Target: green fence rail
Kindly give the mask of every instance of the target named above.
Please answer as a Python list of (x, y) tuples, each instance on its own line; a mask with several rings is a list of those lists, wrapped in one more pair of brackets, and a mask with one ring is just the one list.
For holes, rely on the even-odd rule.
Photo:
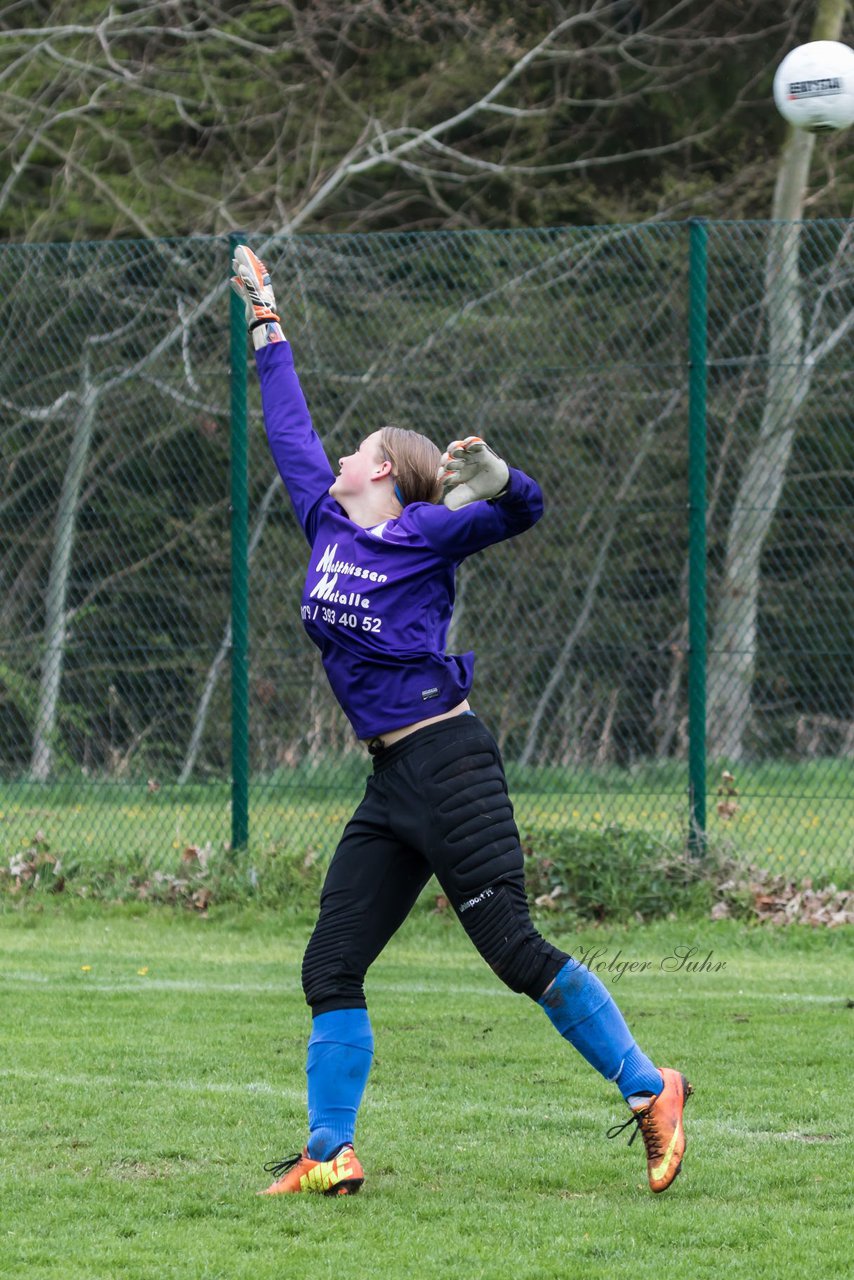
[[(500, 739), (522, 830), (632, 828), (695, 852), (729, 850), (766, 867), (840, 880), (854, 877), (854, 625), (852, 369), (854, 222), (704, 223), (495, 232), (306, 236), (254, 243), (268, 261), (313, 417), (333, 459), (383, 422), (415, 426), (440, 443), (479, 433), (543, 483), (548, 514), (532, 533), (463, 564), (449, 648), (478, 652), (473, 703)], [(298, 617), (306, 548), (268, 454), (241, 316), (228, 305), (229, 240), (216, 239), (0, 246), (0, 304), (7, 338), (0, 367), (0, 868), (39, 844), (76, 860), (173, 865), (190, 848), (291, 849), (325, 857), (361, 790), (368, 760), (333, 701)]]

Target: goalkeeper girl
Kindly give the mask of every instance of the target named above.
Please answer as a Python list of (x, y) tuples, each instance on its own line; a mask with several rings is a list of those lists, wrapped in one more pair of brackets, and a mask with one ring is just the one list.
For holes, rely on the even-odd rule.
[(508, 466), (476, 437), (454, 443), (444, 454), (417, 432), (389, 426), (373, 432), (333, 470), (312, 424), (280, 323), (267, 270), (249, 248), (239, 246), (233, 264), (233, 286), (245, 303), (259, 373), (268, 443), (311, 549), (301, 608), (303, 624), (318, 649), (335, 696), (374, 760), (364, 797), (346, 826), (325, 878), (318, 919), (303, 960), (302, 980), (313, 1023), (307, 1050), (308, 1140), (301, 1154), (265, 1166), (275, 1179), (263, 1194), (306, 1192), (353, 1194), (365, 1178), (353, 1146), (357, 1114), (371, 1066), (373, 1039), (364, 992), (365, 973), (406, 918), (433, 873), (470, 940), (501, 981), (538, 1004), (560, 1034), (606, 1079), (615, 1083), (631, 1109), (626, 1126), (643, 1135), (651, 1190), (664, 1191), (679, 1171), (685, 1146), (681, 1112), (690, 1087), (678, 1070), (657, 1069), (635, 1042), (613, 999), (595, 974), (541, 937), (530, 919), (524, 884), (523, 857), (498, 749), (489, 731), (469, 706), (474, 657), (444, 652), (454, 598), (454, 568), (470, 554), (528, 530), (542, 514), (542, 496), (536, 481)]

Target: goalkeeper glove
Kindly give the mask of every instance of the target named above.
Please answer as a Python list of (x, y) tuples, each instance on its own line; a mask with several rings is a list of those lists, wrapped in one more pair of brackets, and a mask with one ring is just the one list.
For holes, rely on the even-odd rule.
[(267, 269), (257, 256), (246, 245), (238, 245), (232, 263), (234, 275), (229, 283), (245, 305), (247, 323), (256, 351), (269, 343), (284, 341), (284, 336), (280, 326), (273, 289)]
[(443, 504), (454, 511), (476, 500), (487, 500), (499, 497), (506, 491), (509, 483), (509, 468), (479, 436), (469, 436), (465, 440), (452, 442), (442, 456), (437, 476), (443, 483)]

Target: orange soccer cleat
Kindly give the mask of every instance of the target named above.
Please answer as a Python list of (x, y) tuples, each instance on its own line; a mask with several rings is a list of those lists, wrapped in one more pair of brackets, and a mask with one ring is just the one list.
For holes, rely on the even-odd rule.
[(272, 1162), (264, 1166), (266, 1171), (274, 1174), (278, 1179), (258, 1195), (274, 1195), (304, 1192), (313, 1192), (328, 1195), (353, 1195), (359, 1191), (364, 1181), (364, 1171), (351, 1146), (345, 1146), (331, 1159), (324, 1161), (315, 1161), (309, 1156), (307, 1147), (299, 1154), (280, 1162)]
[(608, 1137), (616, 1137), (630, 1125), (637, 1125), (629, 1141), (630, 1146), (640, 1130), (646, 1148), (648, 1177), (651, 1190), (658, 1194), (669, 1187), (680, 1171), (686, 1144), (682, 1118), (684, 1106), (693, 1089), (684, 1076), (675, 1070), (665, 1068), (660, 1071), (664, 1084), (662, 1092), (650, 1101), (633, 1108), (633, 1114), (625, 1123), (612, 1127), (608, 1132)]

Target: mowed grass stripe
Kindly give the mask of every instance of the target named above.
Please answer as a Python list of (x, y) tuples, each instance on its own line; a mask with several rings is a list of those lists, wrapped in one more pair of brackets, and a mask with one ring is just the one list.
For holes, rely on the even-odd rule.
[[(233, 1094), (251, 1097), (257, 1094), (265, 1094), (300, 1102), (304, 1101), (305, 1089), (296, 1087), (287, 1088), (264, 1081), (256, 1081), (239, 1084), (226, 1082), (195, 1080), (182, 1080), (166, 1077), (154, 1079), (133, 1079), (133, 1089), (174, 1090), (195, 1093)], [(2, 1067), (0, 1071), (0, 1079), (16, 1080), (37, 1084), (42, 1088), (66, 1090), (72, 1088), (88, 1091), (95, 1089), (120, 1089), (127, 1086), (127, 1078), (119, 1075), (85, 1074), (63, 1074), (17, 1067)]]
[(663, 1060), (685, 1068), (698, 1088), (686, 1111), (689, 1145), (684, 1172), (668, 1195), (654, 1199), (646, 1189), (642, 1151), (603, 1135), (624, 1113), (619, 1098), (555, 1033), (530, 1001), (504, 993), (453, 922), (423, 914), (409, 921), (368, 980), (378, 1048), (357, 1138), (369, 1181), (353, 1200), (295, 1197), (273, 1202), (254, 1195), (267, 1181), (261, 1165), (296, 1151), (305, 1138), (304, 1061), (308, 1016), (298, 984), (299, 960), (311, 923), (258, 916), (196, 918), (174, 913), (59, 909), (0, 916), (0, 972), (50, 979), (0, 982), (0, 1195), (0, 1272), (42, 1280), (273, 1280), (289, 1272), (330, 1280), (345, 1267), (382, 1280), (462, 1280), (508, 1274), (530, 1280), (640, 1280), (835, 1278), (851, 1267), (847, 1222), (853, 1137), (848, 1096), (854, 989), (851, 932), (761, 931), (694, 920), (615, 930), (551, 930), (556, 941), (654, 959), (686, 941), (713, 951), (728, 963), (718, 974), (630, 974), (610, 984), (642, 1043)]
[[(150, 995), (164, 991), (202, 995), (271, 995), (302, 999), (296, 982), (243, 982), (221, 983), (189, 979), (130, 978), (107, 981), (76, 977), (59, 979), (54, 975), (8, 971), (0, 973), (0, 983), (51, 987), (52, 991), (79, 994), (85, 991), (112, 994)], [(414, 995), (432, 999), (473, 995), (488, 1000), (501, 999), (518, 1003), (519, 996), (498, 984), (493, 977), (488, 985), (436, 982), (401, 981), (368, 979), (368, 993)], [(718, 990), (704, 990), (701, 994), (683, 990), (679, 993), (684, 1001), (732, 1000), (736, 995), (739, 1000), (797, 1002), (848, 1006), (846, 997), (838, 993), (777, 992)], [(620, 989), (617, 985), (613, 991), (619, 1002)], [(625, 981), (622, 990), (629, 989)]]

